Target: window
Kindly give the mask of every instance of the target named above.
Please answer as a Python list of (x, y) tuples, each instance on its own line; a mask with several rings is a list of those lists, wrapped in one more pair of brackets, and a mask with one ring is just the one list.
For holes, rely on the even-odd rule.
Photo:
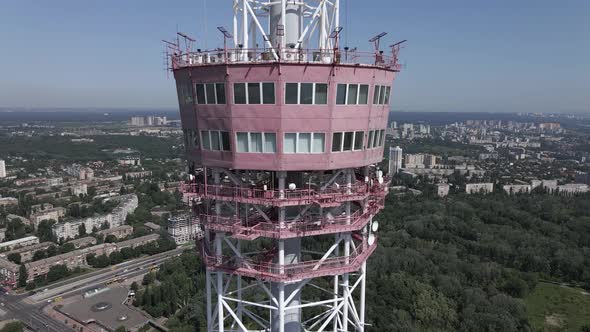
[(225, 84), (223, 83), (216, 83), (215, 88), (216, 86), (216, 90), (217, 104), (226, 104)]
[(197, 104), (226, 104), (225, 93), (225, 83), (195, 83), (195, 88)]
[(283, 149), (284, 153), (325, 153), (325, 133), (285, 133), (284, 138), (284, 144)]
[[(229, 140), (229, 133), (225, 131), (211, 130), (212, 131), (206, 130), (201, 131), (202, 145), (202, 150), (225, 151), (231, 151)], [(196, 144), (196, 137), (195, 142)]]
[(328, 85), (321, 83), (286, 83), (285, 88), (285, 104), (303, 104), (310, 105), (312, 104), (323, 105), (327, 104), (327, 99)]
[(276, 153), (276, 134), (274, 133), (264, 133), (264, 152), (267, 153)]
[(298, 88), (299, 84), (297, 83), (286, 83), (285, 98), (285, 104), (298, 104), (298, 94), (299, 96)]
[(369, 85), (360, 85), (359, 91), (359, 95), (358, 104), (368, 104), (368, 97), (369, 89)]
[(367, 149), (370, 149), (374, 146), (372, 146), (374, 135), (374, 131), (372, 130), (370, 131), (369, 132), (367, 144)]
[(276, 153), (276, 133), (244, 132), (239, 132), (236, 134), (237, 146), (237, 152), (264, 153)]
[(380, 85), (376, 85), (374, 89), (373, 104), (376, 105), (379, 103), (379, 99), (380, 87), (381, 87)]
[(243, 132), (239, 132), (236, 134), (237, 140), (237, 152), (249, 152), (248, 145), (248, 133)]
[(346, 102), (346, 97), (347, 85), (345, 84), (339, 84), (338, 83), (337, 88), (336, 105), (344, 105)]
[(386, 88), (385, 86), (381, 86), (380, 89), (380, 91), (379, 104), (382, 105), (384, 104), (385, 94), (385, 88)]
[(360, 150), (362, 150), (363, 144), (364, 132), (362, 131), (357, 131), (356, 133), (355, 131), (354, 142), (354, 149), (355, 151)]
[(284, 144), (283, 149), (284, 153), (296, 153), (297, 137), (297, 133), (285, 133), (284, 138)]
[(345, 132), (344, 135), (343, 151), (350, 151), (352, 150), (353, 142), (353, 138), (354, 132)]
[(234, 104), (275, 104), (275, 98), (274, 83), (269, 82), (267, 83), (234, 83)]
[(196, 90), (197, 104), (204, 104), (206, 103), (205, 94), (205, 88), (204, 84), (196, 84)]
[(316, 83), (315, 86), (315, 104), (321, 105), (326, 104), (327, 104), (328, 85), (324, 84)]
[(260, 83), (248, 83), (248, 95), (247, 93), (248, 99), (248, 104), (261, 104), (261, 94)]
[(193, 96), (190, 83), (189, 84), (179, 83), (177, 87), (178, 93), (179, 101), (181, 105), (193, 103)]
[(209, 131), (205, 130), (204, 129), (201, 133), (202, 149), (205, 150), (211, 150), (210, 141)]
[(351, 85), (348, 85), (347, 102), (348, 105), (353, 105), (357, 104), (358, 90), (358, 85), (353, 84), (349, 84)]
[(207, 84), (205, 84), (206, 98), (206, 104), (216, 104), (216, 99), (215, 84), (211, 83)]
[(381, 130), (380, 133), (379, 147), (383, 146), (384, 145), (385, 135), (385, 130)]
[(246, 87), (245, 83), (234, 83), (234, 103), (237, 104), (245, 104), (247, 103), (246, 94)]
[(389, 103), (390, 95), (391, 91), (391, 87), (389, 86), (387, 87), (386, 87), (384, 103), (386, 105), (390, 104)]
[(342, 148), (342, 139), (343, 133), (339, 132), (335, 132), (337, 133), (333, 133), (332, 146), (332, 152), (340, 152)]

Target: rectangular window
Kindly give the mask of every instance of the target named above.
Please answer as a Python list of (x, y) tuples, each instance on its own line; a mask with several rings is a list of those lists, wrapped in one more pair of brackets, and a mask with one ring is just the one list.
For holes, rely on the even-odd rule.
[(210, 141), (209, 131), (203, 130), (201, 133), (202, 149), (205, 150), (211, 150)]
[(215, 84), (211, 83), (209, 83), (205, 85), (206, 95), (206, 103), (209, 104), (216, 104), (216, 99)]
[(385, 130), (381, 130), (380, 133), (380, 141), (379, 145), (380, 147), (384, 145), (385, 135)]
[(359, 91), (359, 95), (358, 104), (361, 104), (366, 105), (368, 102), (369, 85), (360, 85)]
[(347, 104), (350, 105), (355, 105), (357, 104), (358, 90), (358, 85), (354, 84), (349, 84), (348, 87), (348, 93)]
[(371, 148), (375, 148), (377, 147), (379, 132), (380, 131), (376, 130), (374, 132), (373, 141), (371, 146), (373, 147)]
[(250, 140), (249, 151), (255, 153), (262, 153), (263, 151), (262, 138), (262, 133), (250, 133)]
[(343, 151), (350, 151), (352, 150), (353, 142), (353, 136), (354, 132), (345, 132), (344, 135)]
[(298, 104), (298, 88), (299, 84), (297, 83), (286, 83), (285, 98), (285, 104)]
[(264, 133), (264, 153), (276, 153), (276, 134), (274, 133)]
[(313, 104), (313, 83), (301, 83), (301, 95), (300, 104)]
[(337, 88), (336, 105), (342, 105), (346, 104), (346, 100), (347, 100), (346, 96), (347, 86), (346, 84), (339, 84), (338, 83)]
[(231, 151), (230, 140), (229, 132), (223, 131), (221, 131), (221, 136), (222, 150), (225, 151)]
[(374, 91), (373, 104), (376, 105), (379, 103), (379, 98), (380, 86), (378, 85), (376, 85), (374, 89)]
[(372, 146), (374, 134), (374, 131), (372, 130), (370, 131), (369, 132), (367, 144), (367, 149), (370, 149), (374, 146)]
[(384, 104), (385, 92), (385, 86), (381, 86), (380, 89), (380, 91), (379, 104), (382, 105)]
[(299, 133), (298, 138), (297, 153), (310, 153), (311, 151), (311, 133)]
[(364, 132), (362, 131), (357, 131), (356, 133), (355, 131), (354, 144), (354, 150), (362, 150), (363, 144)]
[(211, 148), (212, 150), (217, 151), (221, 150), (221, 146), (220, 142), (219, 131), (210, 131), (211, 143)]
[(384, 104), (387, 105), (389, 104), (390, 95), (391, 91), (391, 87), (389, 86), (387, 87), (386, 88), (385, 93), (385, 97)]
[(226, 104), (225, 83), (216, 83), (216, 90), (217, 104)]
[(337, 133), (333, 133), (332, 146), (332, 152), (340, 152), (342, 148), (342, 135), (344, 135), (340, 132), (335, 132)]
[(205, 94), (205, 89), (204, 84), (196, 84), (195, 88), (196, 88), (197, 105), (198, 104), (204, 104), (206, 103)]
[(248, 104), (261, 104), (261, 94), (260, 83), (249, 83), (247, 84), (248, 88)]
[(262, 83), (263, 103), (264, 104), (275, 104), (275, 90), (273, 81), (268, 83)]
[(323, 133), (314, 133), (313, 136), (312, 149), (312, 153), (324, 153), (325, 151), (325, 134)]
[(328, 86), (329, 85), (325, 84), (316, 83), (315, 86), (315, 104), (318, 104), (323, 105), (327, 104), (328, 96), (327, 98), (328, 90)]
[(284, 136), (284, 144), (283, 149), (284, 153), (296, 153), (297, 141), (297, 134), (295, 133), (285, 133)]
[(237, 143), (236, 141), (237, 147), (237, 152), (249, 152), (248, 145), (248, 133), (244, 132), (238, 132), (236, 135)]
[(246, 84), (244, 83), (234, 83), (234, 103), (237, 104), (246, 104), (247, 100), (246, 99)]

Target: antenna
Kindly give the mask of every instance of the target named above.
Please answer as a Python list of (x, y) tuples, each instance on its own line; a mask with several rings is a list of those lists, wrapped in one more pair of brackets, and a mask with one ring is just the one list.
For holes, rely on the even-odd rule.
[(397, 42), (389, 46), (391, 48), (392, 52), (392, 63), (394, 68), (398, 66), (399, 54), (401, 48), (403, 48), (401, 45), (406, 42), (407, 42), (407, 40), (403, 40), (398, 42)]
[(228, 59), (227, 55), (227, 39), (229, 39), (233, 38), (233, 35), (224, 27), (220, 26), (216, 28), (223, 34), (224, 38), (224, 60), (226, 63)]
[(387, 35), (387, 32), (383, 32), (379, 34), (370, 39), (369, 42), (374, 43), (375, 45), (375, 51), (377, 54), (379, 50), (380, 40), (380, 39), (386, 35)]

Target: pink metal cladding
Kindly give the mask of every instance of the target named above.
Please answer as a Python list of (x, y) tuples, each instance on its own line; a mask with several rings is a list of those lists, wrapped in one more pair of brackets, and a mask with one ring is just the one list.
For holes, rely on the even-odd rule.
[(243, 225), (241, 219), (234, 217), (223, 217), (219, 216), (202, 214), (199, 221), (211, 230), (230, 233), (232, 237), (244, 240), (252, 240), (262, 237), (279, 239), (283, 239), (339, 233), (359, 231), (369, 222), (371, 217), (377, 213), (383, 208), (383, 201), (370, 201), (366, 211), (357, 211), (349, 217), (343, 216), (338, 216), (330, 219), (326, 218), (303, 218), (303, 220), (292, 222), (286, 222), (283, 226), (276, 222), (269, 222), (263, 219), (248, 220), (246, 225)]
[(388, 190), (390, 179), (385, 179), (384, 184), (375, 184), (371, 185), (359, 181), (350, 187), (342, 186), (337, 188), (329, 187), (322, 191), (314, 189), (308, 189), (286, 190), (282, 191), (257, 189), (226, 185), (185, 184), (181, 184), (179, 189), (184, 195), (185, 200), (194, 197), (224, 201), (280, 207), (318, 204), (323, 207), (338, 206), (343, 202), (358, 201), (364, 200), (373, 194), (385, 195)]
[(204, 255), (205, 261), (208, 267), (215, 271), (220, 271), (263, 280), (277, 282), (286, 282), (319, 277), (336, 275), (358, 271), (362, 265), (374, 251), (376, 247), (377, 241), (373, 245), (369, 246), (363, 243), (354, 251), (348, 257), (344, 256), (329, 258), (322, 260), (308, 261), (282, 266), (278, 264), (257, 261), (253, 259), (242, 259), (232, 256), (216, 256)]

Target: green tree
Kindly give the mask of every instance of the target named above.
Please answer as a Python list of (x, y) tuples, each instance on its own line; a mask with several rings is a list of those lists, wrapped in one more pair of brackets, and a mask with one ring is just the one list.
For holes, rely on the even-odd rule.
[(37, 228), (37, 235), (39, 238), (41, 242), (56, 242), (55, 236), (54, 235), (52, 231), (52, 226), (57, 222), (54, 220), (44, 220), (39, 223), (39, 224)]
[(19, 268), (18, 287), (25, 287), (27, 283), (28, 275), (27, 270), (24, 264), (21, 264)]
[(84, 223), (82, 223), (79, 225), (78, 232), (80, 237), (82, 237), (86, 236), (87, 232), (86, 231), (86, 227)]
[(0, 328), (0, 332), (23, 332), (24, 330), (24, 326), (20, 321), (16, 321), (14, 322), (10, 322), (4, 325), (4, 326), (1, 330)]
[(11, 253), (7, 255), (7, 259), (11, 261), (16, 264), (21, 264), (21, 255), (18, 253)]
[(56, 265), (51, 267), (50, 268), (46, 277), (48, 282), (53, 282), (64, 278), (68, 276), (69, 276), (70, 273), (68, 269), (65, 265)]

